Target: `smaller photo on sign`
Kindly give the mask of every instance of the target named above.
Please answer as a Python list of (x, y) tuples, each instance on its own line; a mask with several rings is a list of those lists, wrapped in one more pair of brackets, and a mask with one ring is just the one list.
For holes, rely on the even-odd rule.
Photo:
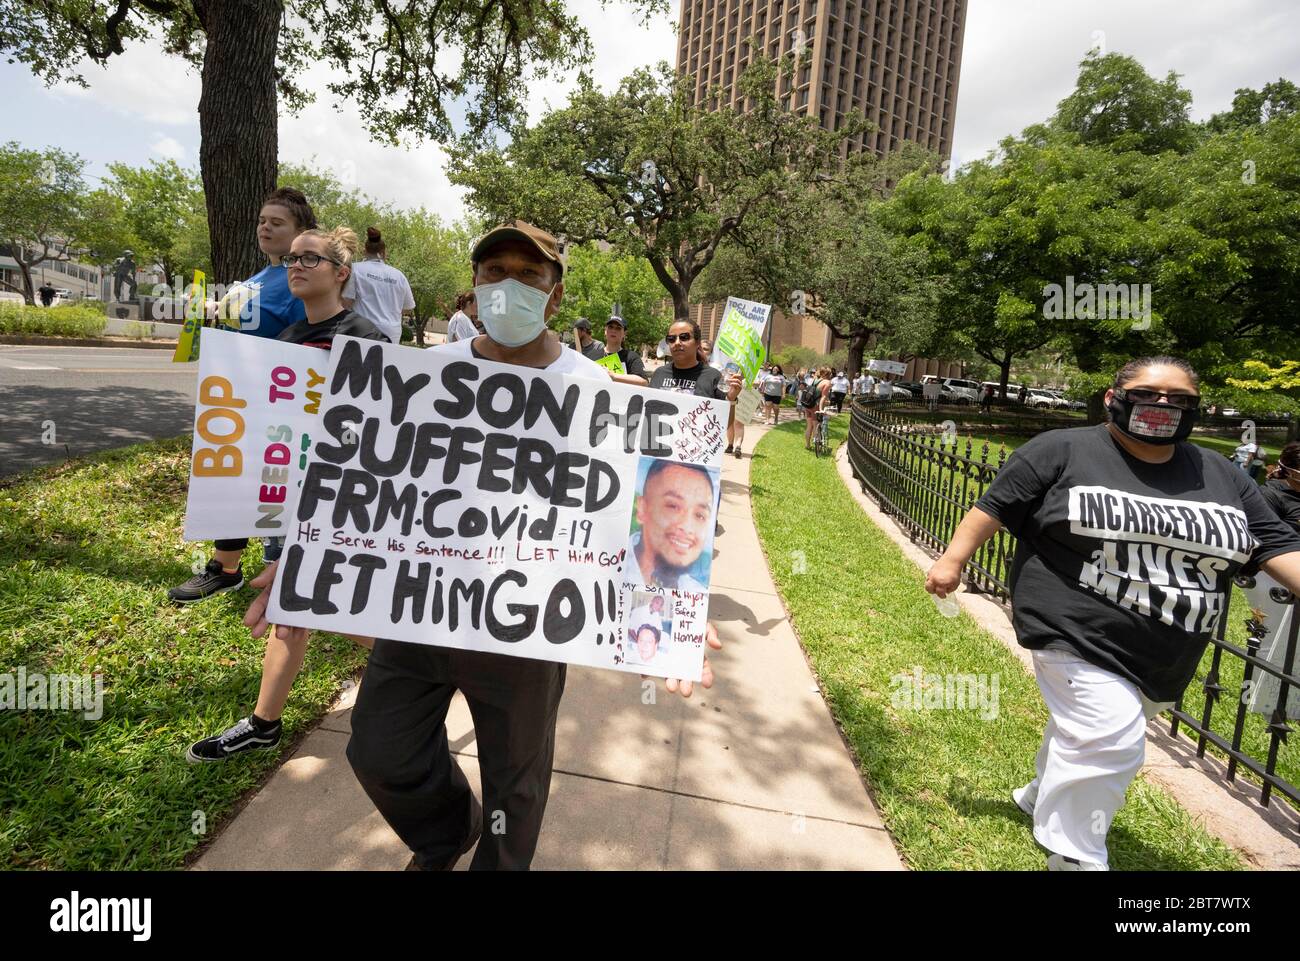
[(709, 583), (719, 491), (720, 469), (642, 456), (638, 468), (624, 579), (626, 585), (641, 589), (705, 592)]
[(627, 664), (647, 666), (652, 665), (670, 650), (672, 637), (671, 600), (662, 593), (633, 591), (630, 598), (630, 607), (621, 644), (621, 656)]

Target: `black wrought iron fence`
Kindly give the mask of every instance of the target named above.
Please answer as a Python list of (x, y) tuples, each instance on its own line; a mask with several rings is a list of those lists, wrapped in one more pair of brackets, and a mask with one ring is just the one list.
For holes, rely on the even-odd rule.
[[(1009, 455), (1004, 447), (964, 440), (941, 419), (874, 399), (857, 398), (852, 406), (847, 452), (855, 477), (881, 508), (918, 544), (937, 555), (946, 548), (960, 520), (986, 490)], [(1171, 711), (1171, 734), (1177, 736), (1185, 726), (1197, 740), (1198, 758), (1211, 743), (1228, 758), (1226, 778), (1233, 781), (1240, 767), (1251, 771), (1261, 782), (1260, 804), (1267, 806), (1274, 789), (1300, 808), (1300, 789), (1278, 770), (1280, 749), (1289, 735), (1288, 713), (1300, 715), (1300, 677), (1296, 658), (1300, 619), (1300, 600), (1283, 592), (1268, 604), (1280, 623), (1289, 599), (1289, 626), (1283, 639), (1274, 632), (1270, 652), (1261, 651), (1268, 632), (1256, 610), (1247, 622), (1247, 641), (1245, 649), (1225, 640), (1229, 617), (1222, 617), (1203, 664), (1202, 702), (1198, 718), (1185, 708), (1186, 694)], [(1015, 538), (1003, 528), (970, 559), (962, 577), (969, 590), (989, 595), (1003, 604), (1010, 604), (1009, 575), (1015, 552)], [(1213, 711), (1225, 697), (1236, 698), (1236, 710), (1230, 739), (1211, 729)]]

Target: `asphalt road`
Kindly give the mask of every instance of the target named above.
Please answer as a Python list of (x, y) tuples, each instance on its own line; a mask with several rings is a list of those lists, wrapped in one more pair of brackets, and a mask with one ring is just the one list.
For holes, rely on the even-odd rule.
[(193, 425), (197, 364), (172, 364), (170, 351), (124, 348), (19, 346), (0, 345), (0, 478), (91, 452), (187, 433)]

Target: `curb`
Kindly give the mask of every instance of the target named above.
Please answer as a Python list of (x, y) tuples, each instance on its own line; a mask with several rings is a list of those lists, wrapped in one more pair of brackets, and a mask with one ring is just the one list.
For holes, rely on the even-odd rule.
[(134, 348), (175, 350), (176, 342), (132, 339), (87, 338), (17, 335), (0, 335), (0, 345), (48, 346)]

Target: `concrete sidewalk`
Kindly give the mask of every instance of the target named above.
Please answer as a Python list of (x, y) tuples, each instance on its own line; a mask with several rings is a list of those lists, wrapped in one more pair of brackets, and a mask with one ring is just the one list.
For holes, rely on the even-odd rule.
[[(712, 692), (697, 687), (689, 701), (657, 687), (655, 704), (643, 704), (639, 677), (571, 666), (557, 728), (555, 775), (534, 869), (902, 869), (901, 862), (842, 740), (795, 638), (765, 563), (751, 517), (748, 457), (725, 459), (709, 618), (717, 623), (724, 648), (710, 657), (717, 678)], [(379, 816), (351, 774), (345, 755), (354, 688), (194, 864), (194, 869), (403, 869), (410, 854)], [(452, 751), (478, 794), (476, 746), (468, 709), (458, 694), (447, 719)], [(751, 452), (765, 429), (749, 426), (745, 446)]]

